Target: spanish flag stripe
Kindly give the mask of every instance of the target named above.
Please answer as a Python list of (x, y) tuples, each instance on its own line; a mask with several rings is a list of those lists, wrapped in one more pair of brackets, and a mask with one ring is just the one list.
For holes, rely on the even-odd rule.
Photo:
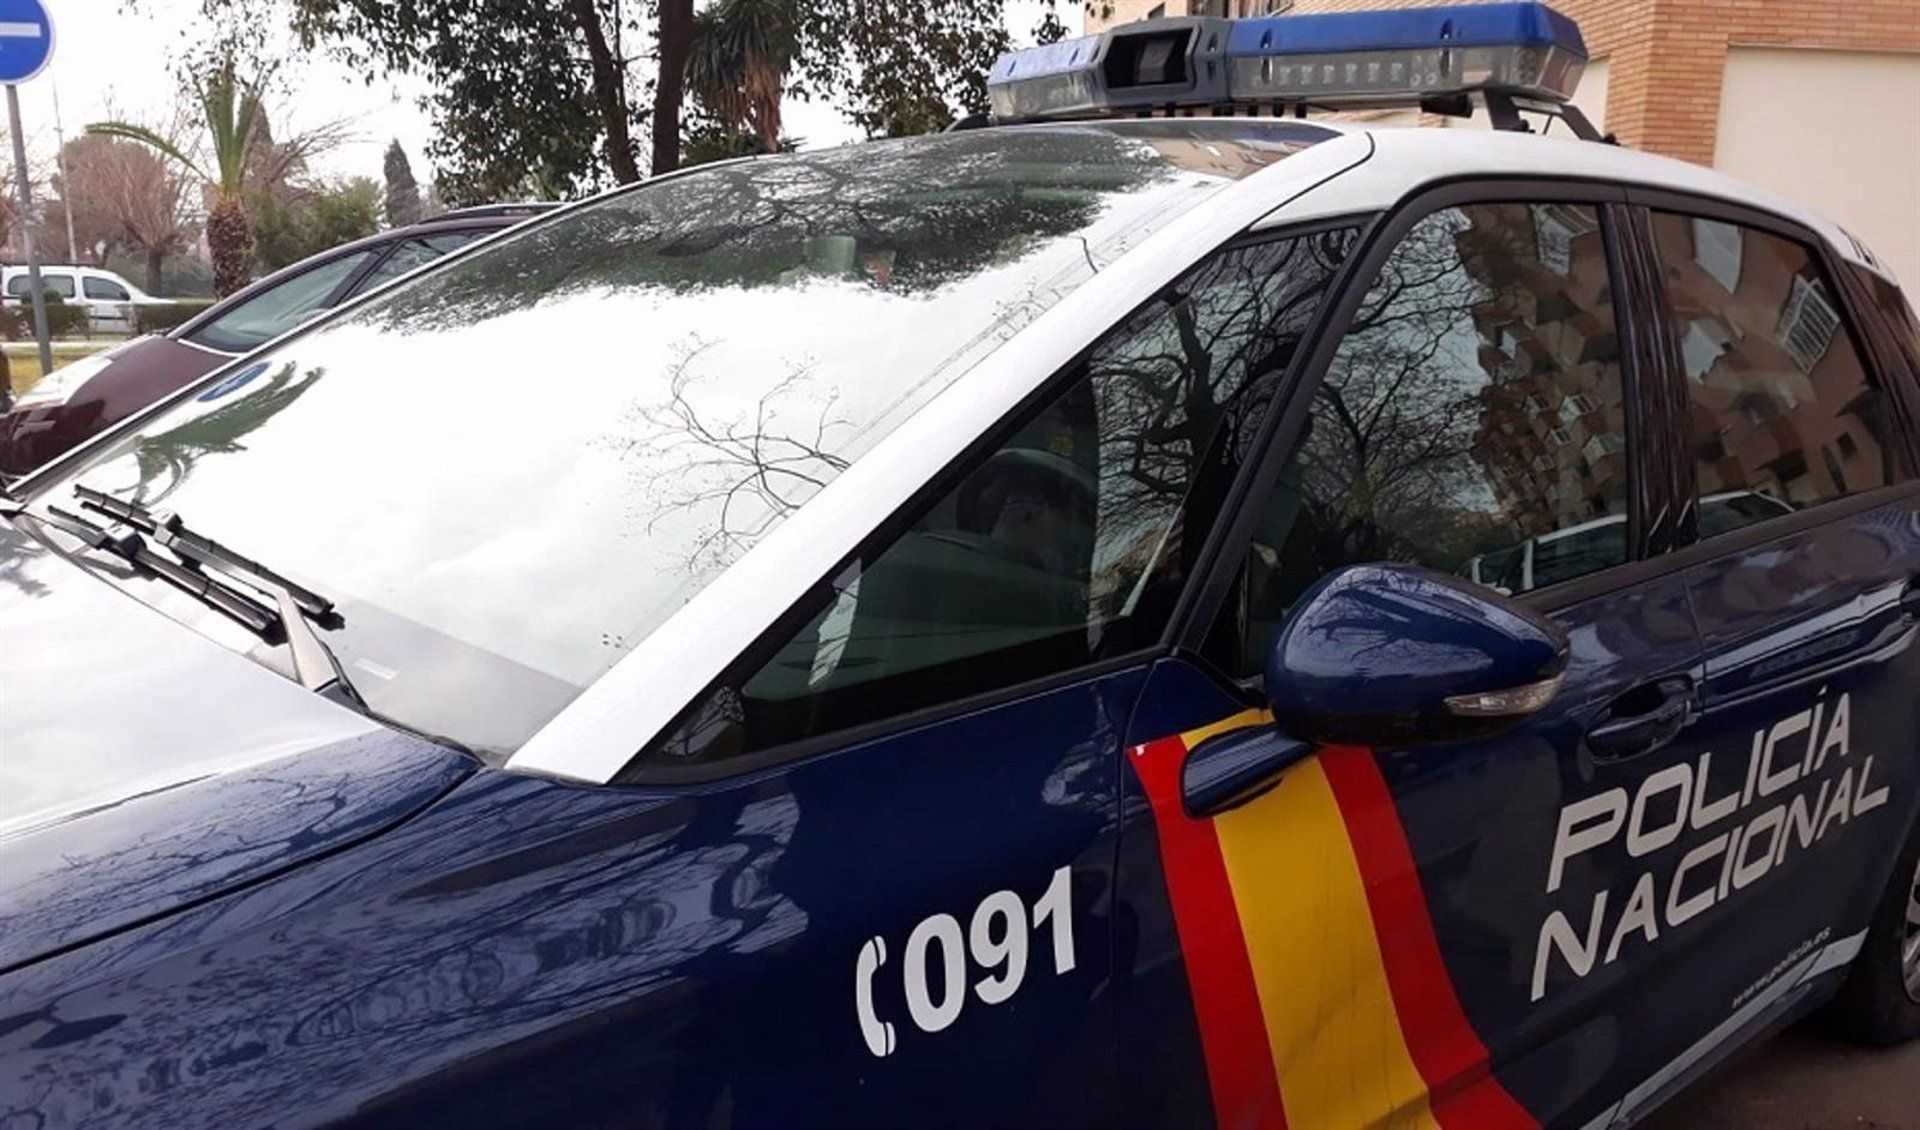
[(1274, 1070), (1247, 947), (1212, 821), (1189, 819), (1182, 807), (1180, 777), (1188, 747), (1183, 737), (1172, 737), (1135, 748), (1130, 758), (1150, 800), (1169, 897), (1175, 917), (1207, 1069), (1217, 1125), (1235, 1130), (1285, 1130), (1287, 1122)]
[(1318, 759), (1334, 795), (1362, 874), (1373, 926), (1409, 1051), (1429, 1089), (1434, 1113), (1446, 1130), (1532, 1128), (1538, 1125), (1490, 1073), (1487, 1051), (1465, 1016), (1444, 963), (1412, 854), (1389, 789), (1370, 750), (1343, 746), (1322, 751)]
[(1301, 1128), (1382, 1126), (1423, 1130), (1437, 1126), (1427, 1106), (1426, 1086), (1407, 1047), (1370, 915), (1362, 875), (1326, 774), (1316, 758), (1289, 771), (1270, 793), (1214, 819), (1253, 969), (1282, 1099), (1294, 1125)]

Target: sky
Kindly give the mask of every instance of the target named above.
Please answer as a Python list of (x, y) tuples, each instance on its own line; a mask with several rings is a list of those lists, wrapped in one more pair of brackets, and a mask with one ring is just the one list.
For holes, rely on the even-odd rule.
[[(46, 0), (55, 24), (55, 52), (49, 68), (20, 88), (23, 123), (31, 158), (49, 162), (56, 148), (55, 96), (65, 137), (75, 137), (87, 123), (114, 116), (155, 124), (167, 114), (177, 88), (171, 64), (204, 35), (199, 0)], [(425, 183), (431, 176), (426, 150), (433, 133), (430, 115), (417, 104), (430, 89), (422, 79), (405, 76), (366, 76), (349, 70), (322, 50), (306, 56), (289, 50), (282, 77), (289, 91), (269, 109), (276, 135), (283, 137), (343, 119), (353, 139), (316, 162), (318, 172), (331, 177), (380, 176), (385, 145), (396, 137), (407, 152), (417, 177)], [(787, 132), (812, 147), (856, 140), (860, 133), (829, 105), (788, 100), (784, 110)], [(1041, 0), (1010, 0), (1008, 24), (1017, 39), (1024, 41), (1040, 18)], [(1078, 4), (1062, 4), (1063, 18), (1076, 21)]]

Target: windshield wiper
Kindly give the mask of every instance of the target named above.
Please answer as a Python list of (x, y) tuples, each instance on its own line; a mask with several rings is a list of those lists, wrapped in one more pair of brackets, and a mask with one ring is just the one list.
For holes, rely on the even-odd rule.
[(250, 597), (170, 558), (154, 553), (138, 533), (116, 535), (83, 516), (49, 505), (43, 513), (30, 511), (30, 515), (77, 538), (90, 547), (117, 557), (186, 592), (259, 634), (266, 635), (278, 619), (276, 612)]
[[(339, 622), (333, 601), (190, 529), (175, 514), (121, 501), (92, 488), (77, 485), (73, 488), (83, 508), (94, 510), (137, 531), (118, 537), (76, 514), (48, 507), (53, 523), (98, 549), (116, 554), (198, 597), (265, 637), (276, 624), (290, 651), (297, 682), (321, 696), (365, 711), (366, 704), (346, 676), (336, 656), (315, 631), (315, 622)], [(273, 597), (271, 608), (208, 575), (211, 571)], [(146, 544), (143, 534), (172, 552), (179, 561), (156, 554)]]

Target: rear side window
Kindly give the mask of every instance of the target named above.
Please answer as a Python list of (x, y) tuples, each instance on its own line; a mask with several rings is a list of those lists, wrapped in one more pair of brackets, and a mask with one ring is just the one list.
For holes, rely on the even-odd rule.
[(474, 230), (439, 233), (405, 240), (389, 254), (387, 258), (355, 286), (354, 294), (370, 290), (440, 257), (489, 232)]
[(712, 691), (639, 768), (703, 765), (1042, 677), (1149, 646), (1159, 639), (1283, 376), (1355, 234), (1341, 230), (1228, 249), (1191, 274), (1166, 296), (1130, 318), (1080, 365), (1066, 388), (897, 535), (822, 588), (807, 606), (805, 622), (747, 674)]
[(126, 301), (130, 299), (130, 295), (126, 289), (118, 284), (109, 280), (92, 277), (86, 277), (82, 280), (85, 297), (89, 299), (111, 301)]
[(1261, 506), (1236, 584), (1206, 643), (1210, 659), (1237, 678), (1256, 675), (1281, 622), (1298, 596), (1331, 569), (1379, 560), (1416, 563), (1510, 592), (1531, 591), (1624, 563), (1629, 557), (1626, 411), (1609, 261), (1599, 209), (1579, 203), (1497, 203), (1445, 209), (1424, 217), (1401, 239), (1371, 284), (1314, 397), (1308, 424), (1272, 495)]
[[(59, 274), (42, 271), (43, 291), (48, 295), (69, 299), (75, 296), (74, 277), (69, 274)], [(25, 271), (8, 280), (7, 289), (8, 296), (24, 298), (29, 296), (30, 277)]]
[(235, 353), (246, 352), (291, 329), (326, 308), (333, 293), (376, 253), (370, 250), (343, 255), (286, 280), (250, 298), (193, 333), (188, 339), (210, 348)]
[(1709, 537), (1901, 480), (1886, 396), (1867, 371), (1837, 294), (1810, 249), (1795, 241), (1754, 228), (1696, 216), (1654, 213), (1654, 232), (1690, 401), (1689, 429), (1700, 491), (1699, 522), (1702, 537)]

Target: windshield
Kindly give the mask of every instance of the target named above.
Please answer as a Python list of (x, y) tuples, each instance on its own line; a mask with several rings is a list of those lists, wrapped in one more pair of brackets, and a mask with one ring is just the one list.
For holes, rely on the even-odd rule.
[(1117, 256), (1227, 183), (1328, 135), (1309, 126), (1247, 123), (1222, 131), (1174, 121), (959, 132), (717, 166), (607, 197), (460, 258), (313, 330), (216, 383), (89, 461), (77, 480), (123, 499), (173, 510), (194, 527), (333, 598), (342, 617), (326, 638), (370, 707), (401, 722), (494, 753), (509, 752), (725, 567), (937, 392)]

